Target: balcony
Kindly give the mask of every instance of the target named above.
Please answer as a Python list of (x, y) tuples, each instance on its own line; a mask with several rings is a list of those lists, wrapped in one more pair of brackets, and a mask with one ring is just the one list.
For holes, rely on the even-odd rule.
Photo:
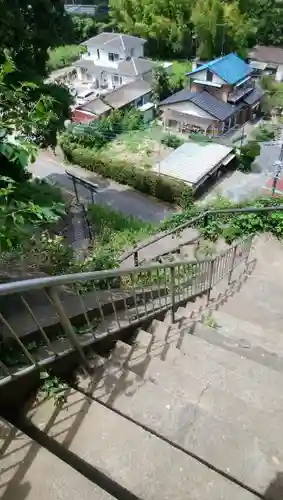
[(249, 86), (236, 88), (231, 92), (228, 94), (227, 101), (228, 102), (232, 104), (235, 104), (240, 100), (249, 94), (254, 90), (254, 86), (250, 83)]

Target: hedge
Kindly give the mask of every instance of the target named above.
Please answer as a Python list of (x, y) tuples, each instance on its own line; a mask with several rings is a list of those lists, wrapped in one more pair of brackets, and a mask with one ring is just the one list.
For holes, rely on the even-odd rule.
[(67, 160), (71, 162), (79, 165), (102, 176), (113, 180), (121, 184), (128, 185), (143, 193), (153, 196), (163, 201), (177, 205), (183, 208), (187, 208), (191, 206), (193, 202), (193, 195), (191, 187), (181, 181), (164, 177), (154, 172), (139, 168), (128, 162), (114, 159), (110, 160), (105, 158), (96, 151), (89, 148), (76, 147), (62, 142), (61, 146)]

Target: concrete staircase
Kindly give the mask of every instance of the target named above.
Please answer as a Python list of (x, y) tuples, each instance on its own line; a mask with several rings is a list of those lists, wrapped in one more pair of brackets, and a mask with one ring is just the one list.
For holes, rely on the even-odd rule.
[[(208, 305), (205, 297), (178, 309), (175, 324), (171, 323), (171, 317), (168, 312), (162, 321), (154, 320), (147, 331), (139, 329), (130, 344), (118, 341), (108, 358), (92, 354), (93, 375), (78, 374), (64, 394), (64, 400), (57, 406), (50, 400), (32, 402), (16, 423), (23, 430), (19, 441), (39, 449), (36, 456), (31, 455), (30, 473), (27, 477), (18, 472), (2, 486), (3, 500), (37, 500), (40, 477), (43, 485), (40, 492), (45, 499), (86, 497), (89, 492), (93, 498), (103, 498), (158, 500), (220, 500), (283, 499), (283, 432), (282, 428), (283, 408), (283, 332), (283, 249), (281, 243), (268, 236), (260, 236), (255, 241), (248, 275), (233, 275), (234, 282), (230, 285), (222, 281), (213, 291)], [(4, 439), (3, 468), (11, 471), (10, 461), (13, 452), (20, 463), (26, 460), (16, 445), (18, 433), (12, 440)], [(13, 489), (13, 481), (18, 485), (30, 481), (25, 497)], [(52, 476), (50, 490), (46, 486), (46, 475)]]

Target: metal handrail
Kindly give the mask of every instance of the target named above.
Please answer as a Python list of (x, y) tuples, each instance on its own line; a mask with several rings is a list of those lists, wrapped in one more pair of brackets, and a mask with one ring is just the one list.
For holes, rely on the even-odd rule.
[(210, 210), (202, 211), (199, 215), (192, 218), (186, 222), (172, 229), (159, 234), (155, 237), (133, 249), (123, 256), (123, 262), (127, 259), (132, 256), (134, 257), (134, 266), (140, 265), (139, 264), (138, 252), (143, 249), (159, 241), (168, 236), (178, 233), (184, 229), (189, 227), (196, 222), (200, 220), (204, 219), (204, 225), (207, 226), (209, 216), (213, 215), (228, 214), (254, 213), (269, 212), (283, 211), (283, 205), (276, 205), (269, 207), (257, 207), (235, 208), (231, 208)]
[[(6, 315), (1, 307), (0, 320), (4, 328), (0, 347), (0, 386), (9, 382), (34, 370), (44, 369), (47, 365), (72, 352), (77, 352), (83, 365), (88, 369), (89, 365), (84, 349), (106, 335), (120, 332), (122, 328), (136, 328), (145, 320), (153, 319), (162, 312), (171, 311), (173, 323), (176, 307), (205, 292), (209, 301), (211, 288), (226, 276), (230, 282), (233, 270), (241, 263), (247, 264), (252, 240), (250, 236), (214, 257), (197, 261), (186, 260), (121, 269), (80, 273), (50, 277), (29, 279), (0, 285), (0, 297), (15, 295), (24, 307), (24, 316), (11, 314), (11, 308), (7, 308)], [(33, 291), (42, 291), (46, 301), (48, 318), (53, 318), (56, 311), (56, 321), (52, 332), (60, 336), (53, 345), (50, 324), (45, 322), (42, 308), (39, 317), (30, 302)], [(32, 319), (37, 328), (33, 337), (32, 348), (29, 347), (27, 336), (22, 330), (27, 317)], [(68, 309), (67, 298), (60, 294), (64, 291), (72, 291), (71, 299), (75, 298), (76, 303), (81, 305), (78, 312), (73, 313), (74, 304)], [(16, 352), (21, 352), (20, 367), (10, 362), (11, 343)], [(77, 315), (83, 318), (83, 326), (87, 326), (87, 334), (77, 334)], [(84, 292), (90, 286), (91, 301), (87, 302), (92, 309), (84, 305)], [(106, 303), (100, 293), (106, 290)], [(124, 324), (120, 323), (119, 310), (122, 314)], [(34, 348), (36, 343), (36, 352), (29, 350)], [(111, 307), (104, 307), (107, 303)], [(25, 362), (21, 364), (24, 357)]]

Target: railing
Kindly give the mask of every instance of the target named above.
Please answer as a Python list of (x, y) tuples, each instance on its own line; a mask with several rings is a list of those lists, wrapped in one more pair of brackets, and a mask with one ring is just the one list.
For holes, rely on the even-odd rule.
[(127, 329), (133, 330), (144, 321), (149, 321), (161, 313), (171, 310), (173, 322), (177, 306), (205, 293), (209, 301), (211, 288), (225, 276), (230, 280), (234, 268), (243, 262), (247, 264), (252, 239), (250, 236), (213, 259), (198, 261), (184, 261), (114, 270), (57, 276), (7, 283), (0, 286), (0, 298), (1, 304), (0, 323), (2, 324), (0, 350), (0, 386), (32, 371), (40, 370), (70, 353), (76, 352), (85, 368), (88, 369), (88, 361), (85, 353), (85, 349), (105, 337)]
[[(159, 234), (155, 237), (151, 238), (146, 242), (136, 247), (125, 255), (123, 256), (123, 260), (125, 260), (132, 256), (133, 256), (133, 265), (138, 266), (140, 262), (139, 256), (139, 252), (143, 249), (153, 244), (162, 240), (169, 236), (178, 235), (183, 230), (190, 227), (197, 227), (196, 223), (197, 223), (203, 220), (203, 226), (206, 227), (209, 221), (209, 217), (214, 216), (226, 214), (258, 213), (270, 212), (283, 211), (283, 206), (279, 205), (273, 205), (275, 206), (263, 207), (235, 208), (234, 209), (228, 208), (229, 209), (208, 210), (201, 212), (198, 216), (194, 217), (186, 222), (172, 229)], [(166, 251), (163, 253), (166, 254)]]

